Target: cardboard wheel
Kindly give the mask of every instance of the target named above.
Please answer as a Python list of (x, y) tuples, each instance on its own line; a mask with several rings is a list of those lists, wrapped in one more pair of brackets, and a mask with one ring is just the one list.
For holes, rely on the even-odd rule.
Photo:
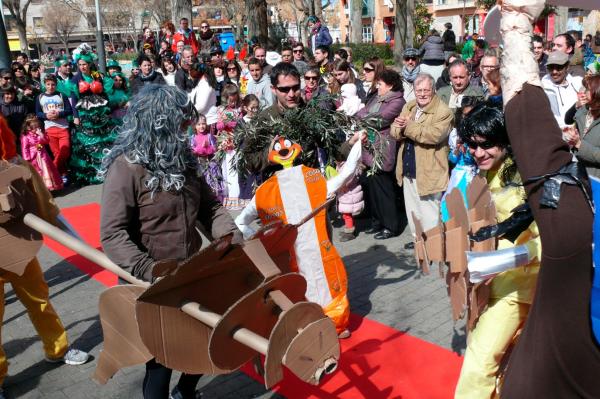
[[(337, 362), (340, 356), (340, 350), (338, 337), (333, 321), (329, 318), (324, 318), (310, 324), (296, 337), (292, 341), (284, 357), (284, 364), (297, 376), (302, 380), (314, 385), (318, 384), (324, 375), (333, 373), (337, 367)], [(315, 369), (315, 365), (321, 365), (321, 366)]]
[(238, 328), (245, 328), (267, 339), (278, 320), (280, 309), (268, 296), (268, 292), (278, 290), (285, 294), (289, 300), (295, 302), (305, 301), (306, 283), (302, 275), (291, 273), (275, 277), (243, 297), (233, 304), (214, 328), (210, 338), (209, 351), (211, 361), (218, 367), (224, 369), (236, 369), (255, 356), (257, 352), (245, 345), (233, 340), (233, 332)]
[(99, 297), (99, 313), (104, 339), (103, 349), (100, 353), (93, 379), (103, 385), (118, 371), (122, 368), (145, 363), (150, 360), (153, 356), (143, 342), (140, 336), (135, 311), (136, 298), (143, 292), (145, 288), (132, 285), (122, 285), (107, 289)]
[(326, 317), (322, 309), (318, 304), (310, 302), (300, 302), (293, 305), (290, 309), (283, 313), (273, 329), (269, 338), (269, 345), (265, 360), (264, 373), (265, 386), (267, 389), (273, 386), (277, 383), (282, 380), (283, 376), (282, 364), (284, 355), (293, 339), (298, 335), (299, 331), (311, 323)]

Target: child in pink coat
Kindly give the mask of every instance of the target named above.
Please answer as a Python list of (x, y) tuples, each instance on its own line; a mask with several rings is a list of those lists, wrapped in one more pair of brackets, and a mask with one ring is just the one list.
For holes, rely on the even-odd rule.
[(211, 188), (219, 201), (222, 201), (224, 193), (223, 180), (220, 167), (213, 158), (217, 150), (217, 139), (210, 131), (208, 126), (206, 117), (200, 113), (194, 128), (195, 133), (191, 141), (192, 152), (198, 157), (200, 167), (200, 171)]
[(48, 136), (44, 133), (42, 122), (33, 114), (27, 116), (23, 126), (21, 137), (21, 143), (22, 155), (25, 160), (30, 162), (42, 178), (47, 188), (51, 191), (58, 190), (63, 188), (63, 183), (59, 173), (56, 167), (48, 153), (45, 147), (49, 142)]

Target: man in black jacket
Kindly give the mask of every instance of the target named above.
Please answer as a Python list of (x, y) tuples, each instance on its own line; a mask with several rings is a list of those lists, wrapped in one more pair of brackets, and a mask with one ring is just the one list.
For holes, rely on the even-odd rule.
[(456, 50), (456, 38), (455, 34), (452, 29), (452, 24), (449, 22), (444, 25), (446, 30), (443, 34), (442, 39), (444, 47), (444, 58), (447, 60), (450, 55)]

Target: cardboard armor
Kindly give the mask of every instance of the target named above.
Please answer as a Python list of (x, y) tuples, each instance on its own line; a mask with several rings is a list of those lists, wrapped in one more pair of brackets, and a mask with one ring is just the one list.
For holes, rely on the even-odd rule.
[[(464, 317), (468, 309), (468, 326), (469, 330), (473, 328), (477, 320), (487, 305), (489, 297), (489, 288), (485, 282), (474, 284), (469, 282), (466, 251), (493, 251), (496, 247), (496, 241), (494, 237), (481, 242), (474, 242), (469, 240), (469, 234), (477, 231), (481, 228), (496, 223), (496, 209), (486, 181), (482, 176), (475, 176), (467, 188), (466, 197), (470, 208), (466, 208), (461, 192), (455, 188), (445, 197), (450, 217), (448, 221), (426, 231), (422, 230), (422, 224), (413, 212), (412, 216), (415, 224), (415, 257), (419, 266), (425, 274), (429, 274), (431, 262), (448, 263), (448, 270), (445, 276), (452, 309), (452, 316), (455, 321)], [(444, 278), (444, 270), (440, 267), (440, 276)]]
[(22, 222), (22, 218), (25, 213), (37, 213), (37, 203), (32, 185), (32, 172), (24, 165), (15, 164), (0, 160), (0, 254), (0, 269), (20, 275), (24, 273), (26, 267), (37, 254), (42, 245), (42, 235)]

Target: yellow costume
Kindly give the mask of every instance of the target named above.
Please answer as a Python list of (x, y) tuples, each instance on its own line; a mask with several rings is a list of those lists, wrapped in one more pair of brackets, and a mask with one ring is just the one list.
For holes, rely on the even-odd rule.
[[(491, 290), (487, 308), (482, 314), (474, 328), (469, 334), (464, 360), (454, 398), (461, 399), (471, 398), (476, 399), (490, 398), (495, 396), (496, 377), (502, 358), (512, 342), (518, 329), (522, 327), (533, 299), (541, 255), (541, 243), (537, 226), (534, 221), (526, 230), (522, 232), (514, 243), (506, 239), (499, 239), (497, 249), (503, 249), (519, 245), (526, 245), (530, 255), (528, 265), (508, 270), (495, 276), (490, 283)], [(525, 193), (518, 176), (512, 182), (516, 184), (504, 185), (501, 180), (502, 172), (512, 161), (506, 159), (497, 172), (488, 171), (486, 178), (496, 207), (498, 222), (502, 222), (511, 216), (511, 211), (525, 202)]]
[[(4, 313), (4, 283), (10, 283), (18, 299), (23, 303), (34, 326), (43, 343), (44, 350), (47, 357), (52, 360), (61, 360), (67, 351), (68, 347), (66, 332), (58, 316), (49, 301), (48, 285), (45, 280), (39, 263), (36, 257), (32, 256), (22, 275), (4, 270), (2, 262), (5, 258), (0, 257), (0, 329)], [(15, 165), (10, 167), (27, 168), (31, 173), (31, 178), (27, 183), (31, 197), (23, 199), (29, 203), (35, 202), (37, 210), (36, 215), (54, 224), (59, 210), (41, 178), (29, 163), (16, 156), (12, 143), (15, 138), (6, 125), (4, 118), (0, 118), (0, 160), (6, 160)], [(24, 215), (12, 215), (11, 211), (3, 211), (0, 207), (0, 220), (4, 220), (6, 224), (0, 224), (0, 233), (10, 235), (15, 223), (23, 223), (15, 219)], [(0, 387), (3, 382), (8, 370), (8, 365), (5, 353), (0, 344)]]

